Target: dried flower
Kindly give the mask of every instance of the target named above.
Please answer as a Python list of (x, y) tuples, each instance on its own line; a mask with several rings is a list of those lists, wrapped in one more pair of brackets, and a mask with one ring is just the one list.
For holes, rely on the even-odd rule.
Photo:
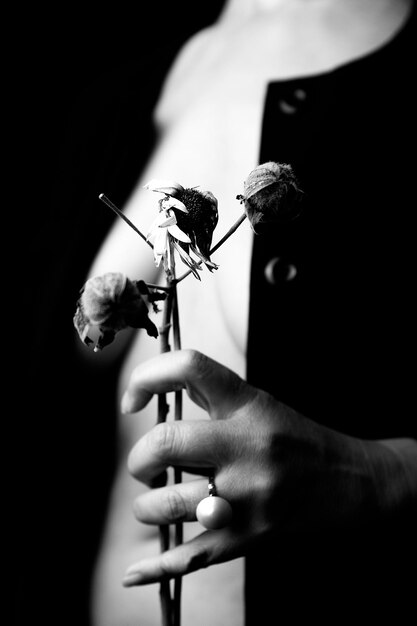
[(244, 195), (238, 195), (237, 199), (244, 203), (245, 211), (254, 231), (257, 222), (268, 222), (295, 217), (298, 213), (298, 204), (302, 192), (298, 186), (298, 182), (290, 165), (273, 162), (266, 162), (253, 169), (244, 182)]
[(174, 246), (176, 242), (181, 241), (187, 244), (191, 242), (190, 238), (177, 226), (177, 219), (174, 211), (174, 207), (180, 211), (186, 211), (185, 207), (181, 202), (170, 196), (166, 195), (159, 203), (160, 208), (158, 215), (151, 225), (146, 238), (153, 244), (155, 264), (158, 268), (162, 259), (164, 264), (164, 269), (168, 277), (172, 279), (174, 266)]
[(185, 189), (180, 195), (180, 198), (187, 208), (187, 214), (178, 214), (178, 225), (189, 235), (191, 242), (189, 246), (181, 246), (188, 252), (190, 248), (193, 253), (205, 263), (209, 270), (216, 269), (219, 267), (210, 260), (210, 251), (213, 233), (218, 221), (218, 202), (214, 195), (209, 191), (200, 191), (194, 188)]
[[(123, 273), (111, 272), (97, 277), (91, 278), (86, 282), (81, 291), (73, 321), (80, 338), (87, 345), (95, 344), (95, 351), (100, 350), (112, 342), (117, 332), (128, 327), (137, 328), (145, 328), (149, 336), (158, 337), (158, 331), (155, 325), (148, 316), (148, 308), (142, 296), (145, 295), (152, 304), (157, 300), (166, 298), (165, 294), (150, 292), (143, 281), (131, 281)], [(90, 335), (97, 338), (94, 340)]]
[(163, 259), (165, 272), (170, 279), (173, 275), (174, 261), (174, 249), (178, 252), (181, 259), (191, 270), (196, 278), (200, 279), (198, 273), (201, 265), (190, 255), (190, 251), (207, 265), (209, 270), (217, 269), (217, 265), (210, 260), (210, 250), (213, 232), (218, 220), (217, 200), (211, 192), (198, 190), (193, 188), (183, 188), (180, 184), (173, 181), (153, 179), (144, 187), (153, 191), (163, 193), (165, 197), (159, 201), (159, 214), (150, 227), (148, 238), (153, 245), (155, 262), (158, 267)]

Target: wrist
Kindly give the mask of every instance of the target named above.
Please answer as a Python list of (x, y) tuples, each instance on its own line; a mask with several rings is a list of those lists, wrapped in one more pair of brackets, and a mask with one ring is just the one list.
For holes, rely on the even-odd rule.
[(417, 442), (410, 438), (400, 438), (396, 439), (386, 439), (368, 443), (370, 452), (369, 456), (372, 480), (375, 490), (377, 515), (384, 520), (397, 519), (401, 516), (412, 514), (416, 516), (417, 508)]

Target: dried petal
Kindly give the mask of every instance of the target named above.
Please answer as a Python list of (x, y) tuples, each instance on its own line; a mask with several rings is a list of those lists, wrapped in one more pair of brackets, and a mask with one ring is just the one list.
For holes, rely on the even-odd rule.
[(168, 244), (168, 230), (164, 228), (158, 228), (158, 229), (154, 237), (154, 251), (155, 261), (158, 267), (160, 261), (162, 257), (166, 252)]
[(174, 181), (170, 180), (162, 179), (151, 179), (148, 183), (144, 185), (144, 188), (153, 191), (163, 193), (169, 196), (176, 196), (183, 191), (183, 187), (178, 183)]
[(195, 277), (199, 280), (201, 279), (198, 273), (201, 269), (197, 262), (177, 243), (174, 242), (174, 246), (185, 265), (187, 265), (192, 272)]
[(182, 231), (178, 228), (177, 224), (176, 213), (171, 209), (166, 210), (160, 210), (157, 217), (153, 222), (146, 238), (153, 243), (155, 265), (159, 267), (161, 260), (164, 259), (164, 267), (170, 277), (173, 269), (173, 263), (172, 246), (177, 240), (187, 244), (191, 242), (190, 238)]
[(281, 173), (281, 166), (277, 163), (273, 162), (269, 162), (259, 166), (251, 171), (244, 183), (244, 194), (246, 199), (248, 199), (262, 189), (278, 181)]
[(185, 213), (189, 212), (183, 202), (175, 198), (166, 196), (161, 202), (161, 208), (166, 210), (171, 209), (177, 209)]
[(185, 243), (190, 243), (191, 241), (189, 237), (175, 224), (168, 226), (168, 232), (176, 239)]
[[(115, 272), (92, 278), (87, 281), (81, 291), (73, 321), (75, 327), (81, 339), (87, 346), (95, 342), (95, 350), (99, 350), (112, 342), (117, 332), (128, 327), (139, 328), (145, 328), (150, 336), (157, 337), (158, 333), (156, 326), (148, 317), (148, 308), (141, 294), (137, 283), (130, 281), (125, 275)], [(96, 336), (96, 342), (92, 337)]]
[(81, 297), (81, 301), (84, 312), (90, 323), (96, 325), (102, 325), (112, 314), (114, 303), (116, 303), (125, 289), (127, 281), (127, 277), (120, 273), (107, 273), (107, 274), (89, 279), (84, 286)]
[(273, 162), (266, 162), (253, 169), (244, 182), (244, 194), (236, 197), (244, 204), (247, 216), (253, 228), (260, 222), (267, 222), (296, 217), (299, 212), (298, 204), (302, 193), (298, 186), (298, 182), (290, 165)]
[(162, 220), (158, 225), (159, 228), (167, 227), (175, 225), (177, 221), (174, 213), (170, 212), (167, 215), (166, 219)]

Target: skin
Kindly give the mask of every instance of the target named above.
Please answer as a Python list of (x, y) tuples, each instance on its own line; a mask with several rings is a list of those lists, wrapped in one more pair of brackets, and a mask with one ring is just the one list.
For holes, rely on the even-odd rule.
[[(365, 441), (353, 438), (321, 426), (292, 410), (267, 393), (251, 386), (229, 369), (196, 351), (184, 350), (161, 355), (134, 370), (122, 401), (125, 413), (144, 409), (154, 394), (184, 389), (193, 401), (207, 412), (212, 422), (168, 422), (155, 427), (138, 441), (130, 453), (128, 461), (129, 470), (136, 479), (148, 485), (171, 465), (197, 472), (214, 467), (218, 492), (232, 504), (234, 515), (232, 523), (224, 529), (203, 532), (190, 541), (168, 552), (140, 561), (129, 568), (124, 579), (125, 586), (150, 583), (244, 555), (251, 546), (285, 530), (310, 530), (315, 527), (344, 525), (390, 515), (415, 498), (415, 473), (417, 469), (414, 441), (405, 439), (390, 441)], [(207, 479), (200, 479), (150, 490), (135, 500), (134, 509), (137, 519), (146, 524), (160, 524), (195, 521), (196, 504), (207, 495)], [(289, 489), (292, 495), (290, 502), (286, 496)]]
[[(289, 528), (350, 524), (367, 516), (393, 515), (417, 496), (417, 444), (414, 440), (361, 441), (326, 429), (244, 382), (249, 293), (249, 276), (253, 234), (246, 221), (212, 259), (220, 266), (216, 272), (203, 271), (201, 283), (190, 276), (178, 285), (182, 350), (160, 356), (158, 342), (141, 332), (133, 336), (125, 331), (99, 356), (81, 348), (83, 357), (104, 364), (130, 342), (120, 377), (118, 425), (118, 467), (109, 501), (108, 516), (93, 580), (92, 611), (94, 626), (137, 625), (139, 612), (142, 626), (160, 625), (159, 593), (153, 583), (176, 574), (194, 573), (183, 579), (182, 626), (198, 624), (202, 614), (212, 626), (243, 624), (243, 557), (248, 549)], [(167, 77), (154, 116), (161, 138), (123, 211), (145, 233), (154, 219), (159, 196), (142, 188), (151, 178), (168, 178), (190, 187), (197, 185), (214, 193), (219, 202), (219, 219), (214, 244), (242, 212), (235, 195), (242, 192), (243, 179), (257, 164), (264, 93), (267, 81), (323, 72), (376, 49), (390, 39), (405, 21), (412, 2), (406, 0), (278, 0), (271, 2), (229, 1), (217, 24), (193, 37), (182, 49)], [(152, 253), (120, 219), (108, 235), (91, 268), (89, 277), (119, 270), (131, 278), (153, 283), (165, 280), (154, 266)], [(207, 465), (214, 467), (218, 493), (233, 504), (234, 520), (228, 529), (206, 532), (195, 520), (195, 507), (207, 494)], [(156, 426), (156, 393), (184, 387), (183, 423)], [(160, 556), (158, 523), (184, 520), (185, 544)], [(149, 490), (153, 478), (173, 464), (186, 468), (181, 485)], [(285, 496), (290, 486), (298, 499), (289, 501)], [(160, 317), (151, 317), (158, 326)]]

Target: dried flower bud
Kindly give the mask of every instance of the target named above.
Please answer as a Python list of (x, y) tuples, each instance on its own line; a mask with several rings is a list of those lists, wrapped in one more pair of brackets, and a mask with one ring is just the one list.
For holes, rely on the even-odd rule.
[(101, 276), (92, 278), (87, 281), (81, 291), (81, 295), (77, 303), (77, 308), (73, 319), (74, 325), (82, 341), (88, 346), (95, 342), (90, 335), (97, 336), (95, 351), (99, 350), (112, 342), (117, 332), (128, 327), (137, 328), (145, 328), (150, 336), (157, 337), (158, 333), (156, 326), (148, 317), (148, 308), (139, 289), (140, 284), (144, 285), (143, 281), (134, 282), (130, 280), (123, 274), (110, 272)]
[(260, 165), (250, 172), (244, 183), (244, 194), (236, 197), (244, 204), (247, 216), (253, 228), (260, 222), (268, 222), (292, 218), (298, 214), (298, 203), (300, 199), (301, 191), (298, 186), (298, 182), (290, 165), (270, 161)]

